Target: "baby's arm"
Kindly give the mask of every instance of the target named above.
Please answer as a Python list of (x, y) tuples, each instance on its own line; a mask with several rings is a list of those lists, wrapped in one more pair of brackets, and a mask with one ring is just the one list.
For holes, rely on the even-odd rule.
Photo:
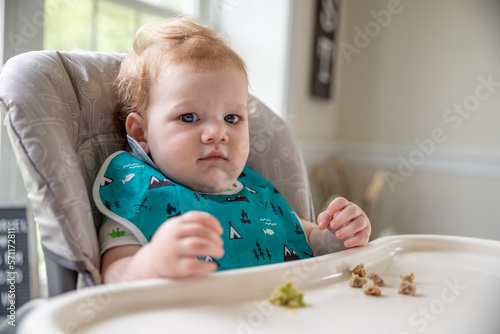
[(101, 274), (105, 283), (162, 277), (169, 278), (181, 278), (196, 274), (213, 271), (217, 268), (215, 263), (200, 261), (197, 256), (206, 255), (214, 257), (222, 257), (224, 252), (222, 245), (222, 229), (217, 219), (207, 213), (192, 211), (178, 217), (172, 218), (160, 226), (149, 243), (144, 246), (132, 245), (120, 246), (109, 249), (104, 254), (102, 260)]
[[(318, 225), (301, 219), (304, 230), (312, 249), (317, 255), (340, 250), (340, 248), (348, 248), (358, 246), (363, 246), (368, 243), (371, 232), (371, 225), (369, 219), (359, 206), (346, 200), (344, 197), (338, 197), (331, 203), (326, 210), (318, 215)], [(336, 229), (335, 234), (325, 229), (329, 226), (332, 231)], [(345, 240), (342, 246), (338, 241)]]

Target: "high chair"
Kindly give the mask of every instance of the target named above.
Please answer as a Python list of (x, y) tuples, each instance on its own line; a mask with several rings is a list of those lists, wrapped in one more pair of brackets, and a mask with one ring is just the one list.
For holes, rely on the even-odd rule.
[[(37, 51), (22, 54), (10, 59), (3, 67), (0, 74), (0, 110), (11, 141), (26, 188), (35, 221), (38, 225), (47, 268), (49, 296), (54, 296), (73, 289), (87, 287), (101, 283), (100, 268), (100, 257), (97, 233), (103, 217), (95, 207), (91, 197), (91, 187), (101, 165), (110, 154), (126, 148), (126, 140), (120, 124), (114, 118), (113, 111), (118, 99), (113, 83), (125, 54), (110, 53)], [(249, 124), (251, 149), (247, 164), (273, 183), (299, 216), (312, 221), (314, 216), (308, 180), (302, 155), (286, 122), (274, 113), (255, 97), (251, 96), (249, 102), (251, 113)]]

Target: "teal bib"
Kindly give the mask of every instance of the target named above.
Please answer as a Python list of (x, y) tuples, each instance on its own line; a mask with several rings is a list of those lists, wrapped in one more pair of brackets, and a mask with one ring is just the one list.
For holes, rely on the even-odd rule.
[(144, 246), (149, 241), (160, 225), (169, 219), (192, 210), (203, 211), (211, 214), (217, 218), (222, 226), (225, 255), (221, 258), (199, 257), (206, 261), (215, 261), (218, 265), (218, 270), (241, 268), (313, 257), (313, 253), (308, 244), (301, 225), (295, 213), (271, 183), (246, 166), (232, 190), (222, 194), (206, 194), (196, 192), (166, 178), (159, 170), (130, 153), (121, 151), (114, 154), (106, 160), (94, 184), (94, 199), (97, 206), (103, 214), (126, 226)]

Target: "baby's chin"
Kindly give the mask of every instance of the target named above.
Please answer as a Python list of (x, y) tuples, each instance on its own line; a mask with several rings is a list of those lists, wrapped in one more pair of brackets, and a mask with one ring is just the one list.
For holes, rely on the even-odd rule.
[(220, 168), (217, 166), (204, 169), (205, 170), (196, 170), (188, 172), (173, 174), (169, 175), (165, 174), (168, 178), (179, 184), (196, 192), (211, 194), (222, 193), (233, 187), (242, 171), (238, 170), (225, 168)]

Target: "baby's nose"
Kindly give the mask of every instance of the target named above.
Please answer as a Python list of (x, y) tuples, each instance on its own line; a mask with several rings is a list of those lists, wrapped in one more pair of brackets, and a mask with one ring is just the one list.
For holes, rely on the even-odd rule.
[(213, 124), (207, 125), (202, 134), (202, 139), (201, 137), (202, 142), (207, 144), (210, 143), (227, 143), (228, 141), (228, 137), (227, 132), (224, 125), (223, 125), (216, 123), (217, 124)]

